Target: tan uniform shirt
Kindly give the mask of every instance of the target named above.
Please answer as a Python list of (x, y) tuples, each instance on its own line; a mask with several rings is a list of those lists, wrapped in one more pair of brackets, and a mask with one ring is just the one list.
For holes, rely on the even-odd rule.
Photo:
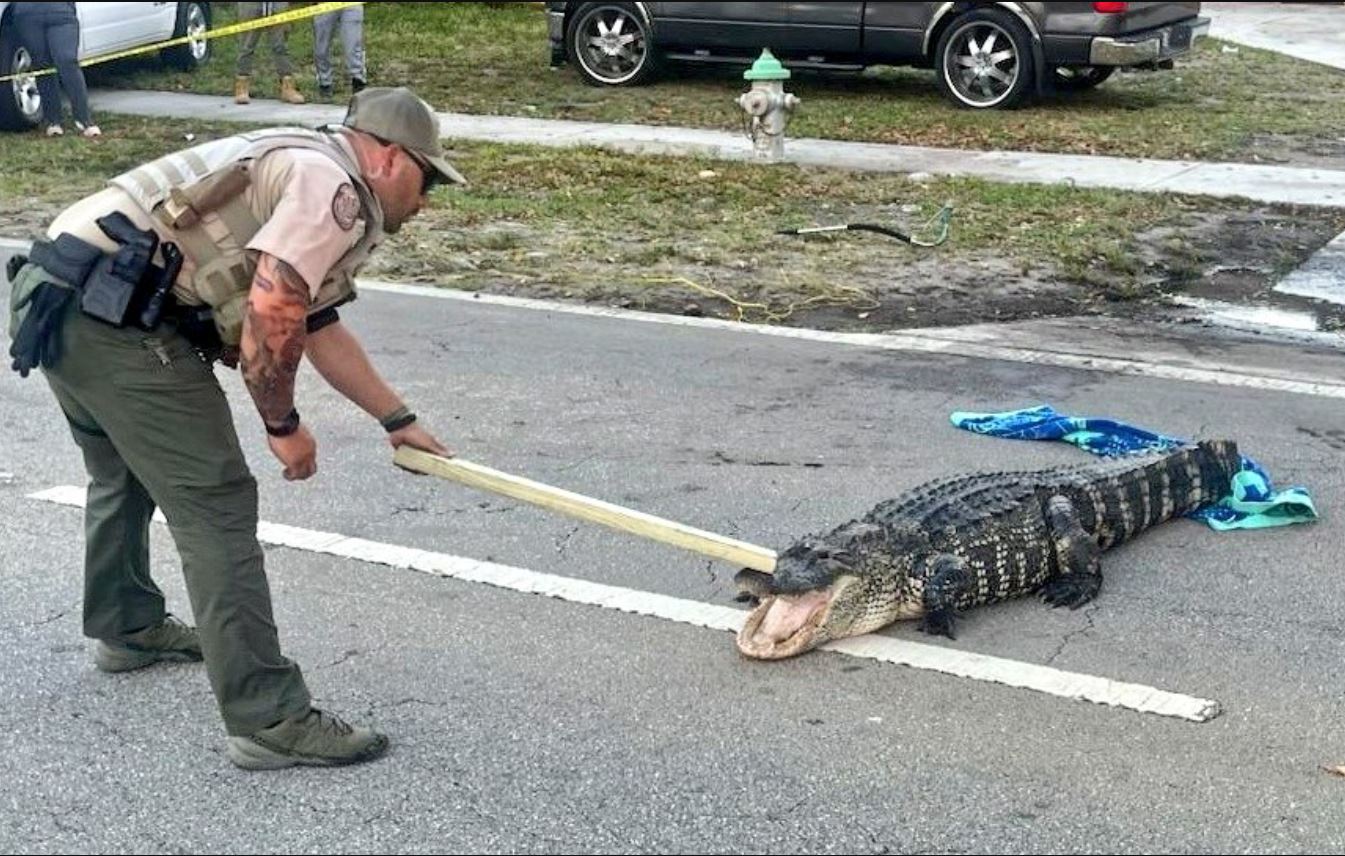
[[(330, 270), (363, 234), (364, 222), (358, 219), (360, 201), (347, 175), (335, 162), (318, 151), (289, 148), (266, 153), (254, 164), (251, 183), (243, 193), (255, 216), (263, 225), (246, 246), (249, 250), (274, 256), (291, 266), (307, 283), (312, 298)], [(96, 219), (119, 209), (140, 228), (155, 228), (162, 240), (173, 240), (171, 232), (148, 216), (128, 193), (113, 185), (72, 205), (55, 218), (47, 232), (51, 239), (65, 231), (111, 252), (117, 245), (96, 225)], [(188, 281), (193, 267), (188, 259), (179, 280)]]

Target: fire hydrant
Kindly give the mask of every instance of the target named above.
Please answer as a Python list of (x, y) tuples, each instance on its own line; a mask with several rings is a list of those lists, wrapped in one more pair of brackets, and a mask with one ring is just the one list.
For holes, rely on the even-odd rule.
[(744, 79), (752, 82), (751, 89), (738, 97), (737, 103), (746, 112), (749, 123), (748, 134), (753, 143), (757, 160), (778, 161), (783, 157), (784, 132), (791, 113), (801, 101), (794, 94), (784, 92), (782, 81), (789, 79), (792, 75), (767, 48), (744, 75)]

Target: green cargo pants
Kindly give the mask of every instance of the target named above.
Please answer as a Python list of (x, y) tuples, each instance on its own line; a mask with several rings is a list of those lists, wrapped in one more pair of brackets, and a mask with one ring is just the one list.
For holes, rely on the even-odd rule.
[(85, 518), (84, 633), (91, 638), (108, 638), (156, 623), (165, 616), (163, 596), (149, 574), (148, 528), (155, 506), (162, 509), (179, 552), (209, 677), (229, 735), (248, 735), (309, 708), (311, 699), (298, 666), (281, 654), (259, 542), (257, 488), (240, 448), (228, 404), (211, 368), (169, 324), (150, 335), (133, 328), (118, 329), (85, 316), (71, 300), (62, 330), (62, 353), (54, 367), (43, 370), (82, 451), (90, 480)]

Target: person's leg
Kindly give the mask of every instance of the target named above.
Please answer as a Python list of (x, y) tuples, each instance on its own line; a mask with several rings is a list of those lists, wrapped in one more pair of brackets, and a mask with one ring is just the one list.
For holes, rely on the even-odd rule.
[(313, 22), (314, 32), (314, 56), (316, 80), (322, 95), (329, 96), (333, 88), (333, 71), (330, 56), (331, 43), (339, 12), (331, 12), (315, 17)]
[[(36, 4), (24, 4), (17, 8), (13, 16), (13, 22), (19, 42), (28, 50), (34, 70), (52, 68), (53, 62), (47, 39), (47, 10)], [(48, 127), (60, 127), (62, 120), (62, 109), (59, 83), (55, 74), (43, 74), (36, 79), (40, 97), (43, 120)]]
[[(294, 76), (295, 70), (288, 49), (288, 25), (282, 25), (268, 29), (268, 38), (276, 72), (279, 77), (279, 87), (278, 96), (281, 101), (291, 104), (303, 104), (307, 100), (299, 90)], [(273, 14), (277, 14), (286, 10), (289, 5), (286, 1), (267, 4)]]
[(74, 440), (82, 450), (89, 479), (85, 513), (85, 560), (84, 635), (97, 640), (93, 659), (101, 671), (124, 672), (163, 662), (193, 662), (203, 660), (198, 631), (167, 614), (162, 593), (151, 577), (149, 561), (149, 526), (155, 507), (153, 501), (92, 416), (48, 372), (48, 380), (65, 415)]
[[(288, 50), (288, 25), (281, 25), (268, 28), (266, 32), (277, 76), (281, 78), (292, 77), (295, 72), (294, 65)], [(287, 10), (289, 2), (273, 2), (268, 4), (268, 14), (278, 14)]]
[[(253, 29), (241, 33), (236, 65), (236, 76), (243, 78), (250, 77), (253, 72), (255, 51), (262, 30)], [(239, 22), (252, 20), (261, 16), (263, 4), (259, 2), (237, 2), (237, 18)]]
[(65, 346), (59, 364), (47, 371), (52, 383), (97, 423), (130, 471), (164, 512), (179, 552), (209, 677), (229, 735), (248, 735), (309, 710), (310, 698), (298, 665), (281, 655), (261, 549), (256, 537), (258, 506), (256, 486), (238, 443), (227, 401), (212, 371), (184, 339), (169, 331), (157, 336), (101, 324), (73, 309), (63, 329)]
[(93, 639), (108, 639), (127, 635), (165, 620), (164, 596), (149, 574), (149, 526), (155, 506), (147, 491), (127, 466), (104, 431), (61, 382), (48, 374), (48, 381), (65, 416), (76, 445), (81, 449), (89, 479), (85, 512), (85, 585), (83, 615), (83, 634)]
[(78, 20), (72, 10), (50, 23), (47, 29), (47, 39), (53, 62), (58, 70), (60, 84), (69, 100), (76, 122), (84, 128), (94, 127), (89, 104), (85, 78), (79, 63), (78, 55), (80, 34)]
[(345, 56), (347, 71), (352, 83), (352, 89), (365, 86), (368, 80), (366, 65), (363, 30), (364, 26), (364, 6), (354, 6), (340, 11), (342, 45)]

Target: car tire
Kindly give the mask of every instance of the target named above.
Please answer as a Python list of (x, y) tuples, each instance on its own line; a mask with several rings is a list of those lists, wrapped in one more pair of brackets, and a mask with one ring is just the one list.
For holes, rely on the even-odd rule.
[[(39, 124), (41, 116), (41, 102), (34, 76), (22, 76), (0, 84), (0, 128), (16, 131), (30, 130)], [(26, 48), (19, 45), (13, 24), (6, 20), (0, 30), (0, 76), (20, 74), (32, 68), (31, 56)]]
[[(208, 61), (212, 51), (210, 40), (203, 38), (164, 49), (160, 53), (162, 61), (173, 68), (185, 71), (191, 71)], [(206, 32), (211, 26), (211, 11), (209, 2), (180, 2), (178, 6), (177, 20), (173, 35), (174, 39)]]
[(585, 82), (597, 86), (635, 86), (649, 81), (658, 71), (659, 61), (649, 23), (633, 3), (619, 2), (591, 2), (580, 5), (571, 15), (566, 34), (567, 55), (575, 63)]
[(1035, 72), (1032, 38), (1025, 25), (1009, 12), (995, 8), (982, 8), (958, 17), (943, 32), (937, 43), (934, 60), (941, 92), (958, 106), (971, 109), (1006, 109), (1019, 105), (1034, 86)]
[(1096, 87), (1109, 78), (1116, 69), (1110, 66), (1082, 66), (1067, 65), (1052, 67), (1052, 83), (1057, 90), (1068, 92), (1084, 91)]

